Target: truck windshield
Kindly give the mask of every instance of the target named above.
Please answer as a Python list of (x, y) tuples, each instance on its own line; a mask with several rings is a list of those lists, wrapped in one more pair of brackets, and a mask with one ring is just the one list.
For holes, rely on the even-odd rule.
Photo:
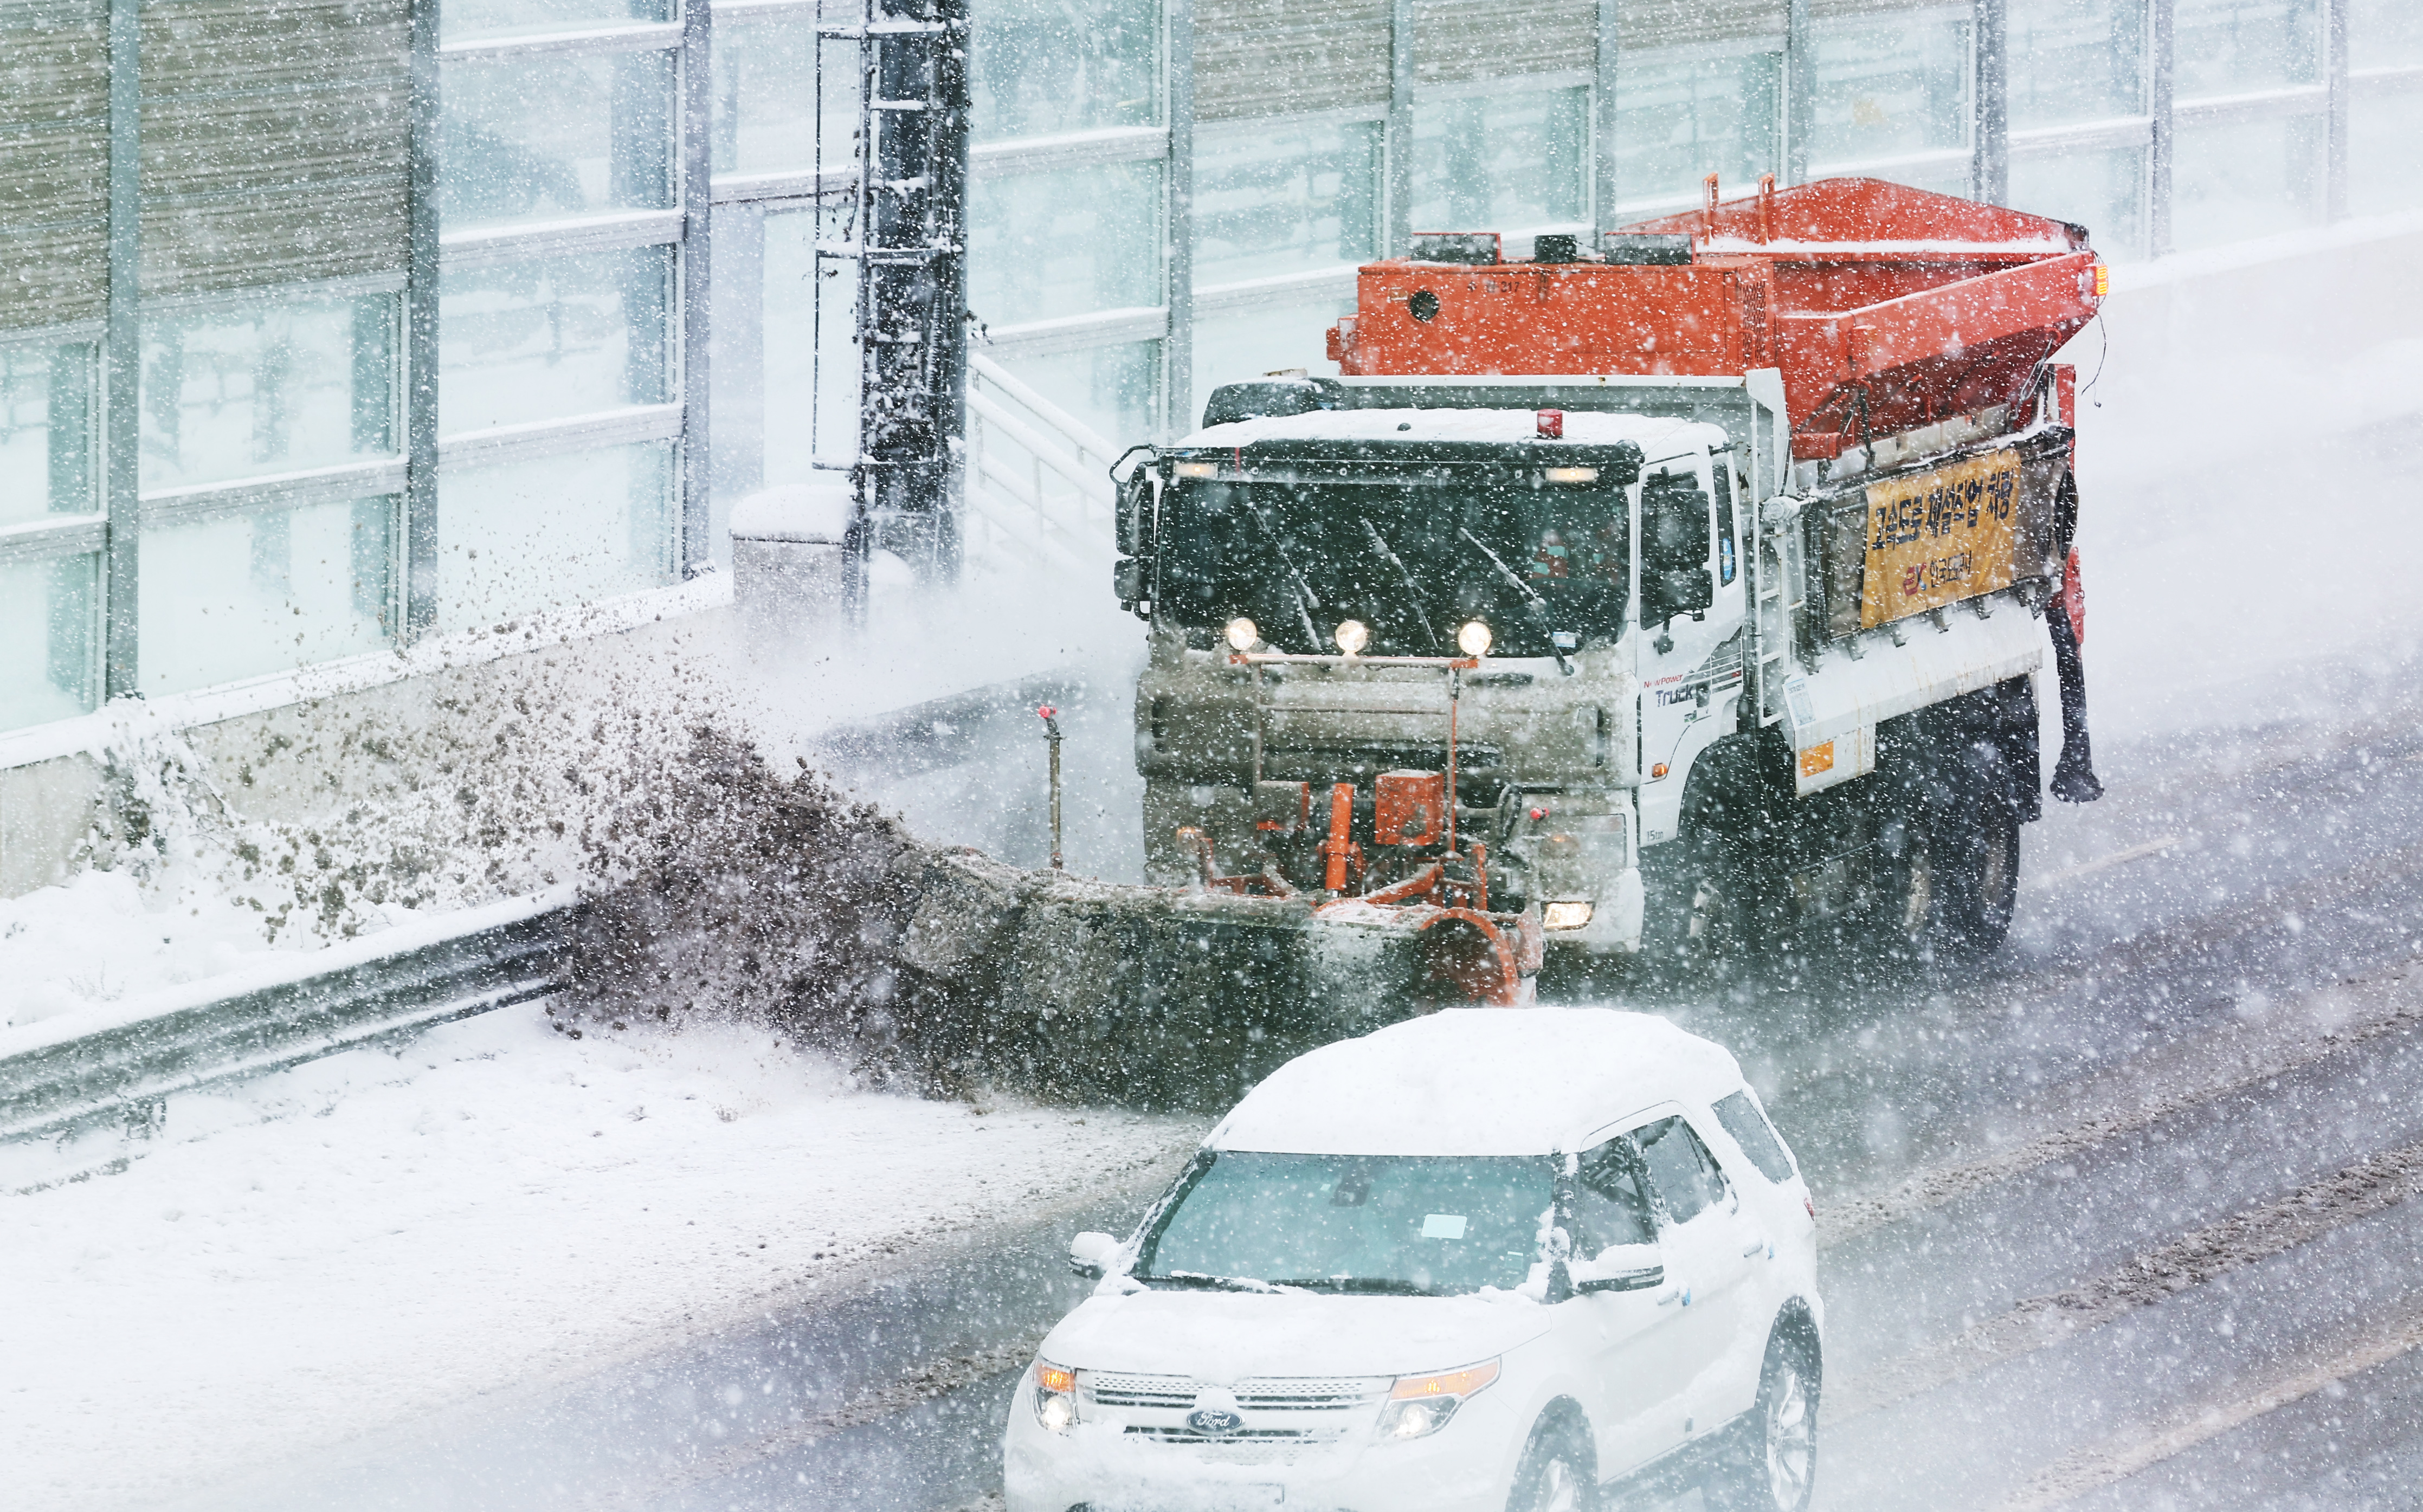
[(1454, 655), (1457, 627), (1475, 617), (1490, 623), (1498, 654), (1541, 656), (1621, 633), (1629, 588), (1628, 512), (1622, 487), (1542, 485), (1532, 469), (1468, 467), (1432, 468), (1419, 480), (1388, 479), (1181, 483), (1164, 499), (1159, 609), (1184, 626), (1212, 630), (1238, 614), (1252, 617), (1269, 644), (1291, 654), (1332, 654), (1337, 623), (1352, 618), (1370, 627), (1370, 654)]
[(1525, 1281), (1538, 1247), (1538, 1233), (1553, 1200), (1552, 1169), (1547, 1158), (1341, 1157), (1224, 1151), (1198, 1169), (1142, 1248), (1134, 1276), (1149, 1284), (1279, 1284), (1318, 1290), (1392, 1295), (1454, 1295), (1491, 1286), (1511, 1289)]

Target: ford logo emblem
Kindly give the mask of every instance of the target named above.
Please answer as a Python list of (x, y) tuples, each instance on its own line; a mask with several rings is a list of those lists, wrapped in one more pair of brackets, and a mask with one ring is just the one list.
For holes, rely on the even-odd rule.
[(1243, 1425), (1243, 1416), (1236, 1411), (1213, 1407), (1196, 1408), (1185, 1420), (1187, 1428), (1194, 1434), (1208, 1437), (1223, 1437), (1236, 1432)]

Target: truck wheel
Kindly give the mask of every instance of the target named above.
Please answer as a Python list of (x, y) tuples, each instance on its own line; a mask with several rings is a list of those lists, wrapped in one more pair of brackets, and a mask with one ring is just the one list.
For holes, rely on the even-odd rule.
[(1751, 1412), (1737, 1426), (1703, 1486), (1703, 1500), (1718, 1512), (1803, 1512), (1812, 1499), (1817, 1443), (1817, 1413), (1820, 1370), (1816, 1343), (1800, 1329), (1780, 1329), (1768, 1346), (1758, 1395)]
[(2016, 908), (2020, 840), (2018, 811), (2003, 794), (2000, 762), (1980, 762), (1977, 775), (1985, 780), (1972, 791), (1979, 795), (1958, 823), (1943, 869), (1950, 883), (1943, 945), (1955, 953), (1972, 957), (1988, 954), (2004, 943)]
[(1943, 932), (1947, 883), (1937, 859), (1937, 824), (1915, 804), (1884, 826), (1882, 884), (1875, 901), (1867, 930), (1875, 952), (1890, 960), (1911, 961), (1928, 958)]

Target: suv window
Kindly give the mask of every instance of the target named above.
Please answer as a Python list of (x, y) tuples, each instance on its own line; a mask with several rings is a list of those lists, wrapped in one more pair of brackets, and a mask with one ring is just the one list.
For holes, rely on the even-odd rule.
[(1739, 1091), (1712, 1105), (1718, 1120), (1764, 1175), (1772, 1182), (1783, 1182), (1794, 1174), (1791, 1160), (1773, 1128), (1746, 1091)]
[(1609, 1247), (1655, 1242), (1655, 1221), (1643, 1177), (1641, 1154), (1629, 1138), (1620, 1137), (1602, 1143), (1581, 1156), (1574, 1195), (1576, 1253), (1594, 1258)]
[(1726, 1197), (1725, 1179), (1709, 1152), (1680, 1116), (1660, 1120), (1636, 1131), (1633, 1137), (1642, 1152), (1654, 1188), (1664, 1200), (1672, 1222), (1686, 1223)]

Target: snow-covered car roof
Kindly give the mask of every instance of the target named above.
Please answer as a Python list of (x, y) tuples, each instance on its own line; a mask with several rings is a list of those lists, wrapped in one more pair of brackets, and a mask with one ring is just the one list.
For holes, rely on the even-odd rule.
[[(1174, 444), (1171, 449), (1243, 446), (1270, 441), (1337, 440), (1376, 442), (1427, 442), (1450, 441), (1555, 446), (1538, 437), (1536, 413), (1531, 409), (1424, 407), (1378, 409), (1350, 408), (1236, 420), (1203, 428)], [(1561, 441), (1568, 445), (1603, 446), (1633, 441), (1652, 462), (1692, 446), (1717, 444), (1724, 439), (1723, 428), (1705, 422), (1635, 414), (1574, 410), (1564, 412)]]
[(1704, 1106), (1743, 1084), (1737, 1063), (1727, 1050), (1655, 1016), (1600, 1008), (1449, 1009), (1310, 1051), (1283, 1066), (1250, 1092), (1204, 1141), (1211, 1149), (1350, 1155), (1530, 1155), (1580, 1149), (1580, 1141), (1616, 1120), (1675, 1098)]

